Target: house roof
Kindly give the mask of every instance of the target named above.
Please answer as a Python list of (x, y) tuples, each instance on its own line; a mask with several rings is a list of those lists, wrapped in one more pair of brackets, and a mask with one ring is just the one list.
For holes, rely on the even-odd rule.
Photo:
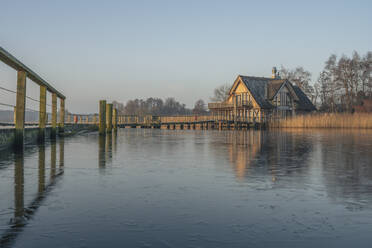
[(281, 80), (269, 78), (245, 76), (239, 75), (239, 76), (243, 82), (249, 90), (259, 106), (262, 108), (268, 109), (269, 108), (273, 108), (273, 106), (270, 102), (265, 96), (266, 96), (266, 91), (267, 87), (271, 81), (281, 81)]
[(271, 101), (282, 87), (283, 85), (287, 83), (289, 90), (294, 96), (294, 100), (298, 102), (299, 109), (304, 110), (316, 110), (316, 109), (309, 99), (302, 90), (298, 87), (291, 84), (287, 79), (283, 79), (247, 76), (239, 75), (238, 78), (240, 78), (249, 90), (259, 106), (265, 109), (273, 108)]
[(298, 104), (298, 108), (296, 108), (300, 110), (311, 111), (316, 110), (316, 108), (310, 100), (302, 90), (297, 86), (293, 85), (293, 88), (296, 94), (299, 99)]
[(287, 80), (279, 79), (280, 80), (276, 79), (277, 80), (273, 80), (269, 81), (268, 86), (268, 94), (267, 96), (269, 100), (272, 100), (280, 89), (281, 89), (283, 85), (286, 81)]

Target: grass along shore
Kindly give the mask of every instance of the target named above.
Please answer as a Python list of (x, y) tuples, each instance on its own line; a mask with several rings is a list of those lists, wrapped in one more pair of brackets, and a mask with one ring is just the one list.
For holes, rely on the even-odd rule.
[(372, 114), (362, 113), (356, 113), (352, 114), (348, 113), (331, 113), (333, 114), (325, 113), (320, 114), (299, 115), (294, 117), (276, 121), (269, 123), (269, 126), (275, 128), (339, 128), (368, 129), (372, 129)]

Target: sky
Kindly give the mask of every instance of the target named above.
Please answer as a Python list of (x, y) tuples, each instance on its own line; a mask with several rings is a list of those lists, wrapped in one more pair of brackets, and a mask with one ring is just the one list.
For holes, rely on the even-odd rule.
[[(226, 83), (232, 84), (238, 75), (263, 76), (270, 77), (272, 66), (293, 68), (297, 66), (302, 66), (311, 72), (314, 82), (323, 67), (326, 59), (333, 53), (350, 55), (355, 50), (363, 55), (372, 48), (372, 1), (298, 1), (216, 1), (199, 0), (171, 1), (146, 1), (142, 0), (124, 1), (67, 0), (59, 1), (50, 0), (40, 1), (1, 0), (0, 29), (0, 45), (37, 73), (66, 96), (66, 108), (73, 113), (89, 113), (98, 111), (98, 100), (105, 99), (111, 101), (116, 100), (124, 103), (130, 99), (153, 97), (173, 97), (191, 107), (198, 98), (209, 102), (215, 88)], [(16, 72), (0, 62), (0, 86), (16, 89)], [(27, 94), (38, 99), (38, 87), (27, 82)], [(0, 98), (6, 100), (0, 91)]]

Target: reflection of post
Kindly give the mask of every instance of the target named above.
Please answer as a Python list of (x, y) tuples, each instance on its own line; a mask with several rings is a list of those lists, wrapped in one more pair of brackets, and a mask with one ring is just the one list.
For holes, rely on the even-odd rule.
[(106, 137), (102, 135), (99, 135), (99, 141), (98, 158), (98, 162), (99, 168), (104, 168), (105, 166), (106, 161), (105, 160), (105, 147)]
[(64, 138), (62, 135), (59, 139), (59, 166), (61, 169), (64, 165)]
[(116, 155), (117, 147), (117, 132), (114, 132), (113, 135), (112, 140), (113, 138), (112, 142), (113, 146), (113, 151)]
[(39, 165), (38, 186), (38, 190), (39, 194), (43, 193), (43, 192), (45, 188), (45, 147), (42, 143), (39, 147)]
[(107, 136), (106, 143), (106, 153), (107, 159), (105, 159), (109, 162), (111, 162), (112, 158), (112, 135), (110, 132)]
[(51, 143), (51, 178), (53, 179), (55, 177), (56, 173), (56, 143), (57, 142), (53, 141)]
[(21, 151), (16, 153), (15, 155), (14, 182), (15, 204), (15, 210), (14, 214), (15, 220), (16, 222), (22, 218), (24, 214), (24, 164), (23, 151), (21, 150)]

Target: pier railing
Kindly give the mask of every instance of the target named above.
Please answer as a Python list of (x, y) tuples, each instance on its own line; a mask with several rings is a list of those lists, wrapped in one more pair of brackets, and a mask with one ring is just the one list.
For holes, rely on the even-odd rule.
[(58, 126), (61, 133), (64, 129), (65, 109), (65, 101), (66, 97), (49, 83), (21, 62), (11, 54), (1, 47), (0, 48), (0, 59), (1, 61), (17, 71), (17, 80), (16, 101), (14, 112), (15, 136), (15, 145), (23, 145), (23, 140), (25, 123), (26, 101), (26, 79), (28, 78), (40, 86), (39, 113), (39, 119), (38, 124), (40, 129), (39, 136), (40, 141), (44, 141), (45, 128), (47, 124), (46, 99), (47, 90), (52, 94), (51, 128), (52, 126), (51, 136), (52, 138), (56, 136), (57, 128), (57, 98), (60, 98), (60, 107), (59, 111), (60, 115)]

